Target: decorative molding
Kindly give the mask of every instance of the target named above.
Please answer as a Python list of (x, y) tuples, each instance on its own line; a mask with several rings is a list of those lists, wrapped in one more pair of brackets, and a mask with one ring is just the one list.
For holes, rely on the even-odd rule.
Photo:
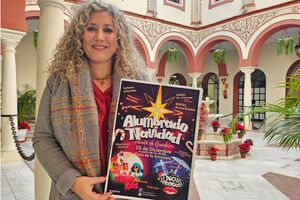
[(272, 11), (274, 12), (267, 13), (243, 19), (243, 20), (236, 21), (232, 23), (227, 24), (222, 26), (222, 29), (225, 30), (229, 31), (234, 32), (241, 36), (241, 37), (245, 42), (249, 42), (248, 41), (251, 36), (258, 28), (260, 26), (273, 18), (277, 15), (276, 11)]
[(129, 20), (130, 22), (144, 33), (152, 47), (154, 45), (156, 40), (163, 34), (171, 31), (172, 27), (163, 25), (161, 24), (146, 20), (143, 20), (135, 18), (129, 18)]
[(201, 0), (194, 0), (192, 1), (191, 10), (191, 25), (192, 25), (196, 26), (201, 24), (201, 4), (202, 6)]
[(300, 13), (300, 5), (294, 5), (289, 7), (286, 7), (255, 15), (247, 16), (238, 20), (231, 21), (226, 24), (222, 24), (205, 29), (195, 30), (188, 30), (180, 27), (176, 27), (158, 22), (153, 21), (135, 17), (128, 16), (130, 22), (140, 30), (142, 31), (148, 40), (153, 47), (158, 38), (165, 34), (169, 32), (173, 32), (180, 33), (184, 35), (189, 38), (194, 47), (197, 47), (200, 42), (205, 38), (215, 32), (220, 31), (227, 31), (235, 33), (247, 44), (250, 38), (254, 33), (261, 25), (278, 16), (290, 13)]

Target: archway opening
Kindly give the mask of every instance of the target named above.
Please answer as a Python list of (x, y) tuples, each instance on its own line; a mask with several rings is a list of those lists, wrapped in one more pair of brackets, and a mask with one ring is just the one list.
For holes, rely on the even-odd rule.
[[(260, 107), (266, 104), (266, 78), (264, 72), (258, 69), (256, 69), (251, 75), (251, 93), (252, 107)], [(244, 78), (245, 78), (244, 74), (241, 74), (239, 81), (238, 96), (238, 109), (239, 113), (243, 113), (244, 107)], [(252, 116), (252, 120), (255, 121), (263, 121), (266, 117), (266, 113), (257, 113)]]
[(209, 106), (211, 107), (209, 108), (211, 113), (219, 113), (219, 79), (216, 73), (207, 73), (203, 78), (202, 84), (203, 92), (203, 96), (204, 98), (209, 97), (210, 100), (214, 100), (215, 102)]

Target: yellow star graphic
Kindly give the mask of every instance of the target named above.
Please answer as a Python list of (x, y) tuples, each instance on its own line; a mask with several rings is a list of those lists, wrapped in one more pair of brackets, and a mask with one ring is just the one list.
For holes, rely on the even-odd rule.
[(150, 116), (148, 117), (154, 117), (157, 121), (161, 119), (159, 118), (165, 118), (164, 116), (165, 114), (174, 113), (164, 107), (168, 104), (167, 103), (163, 104), (162, 101), (162, 87), (160, 84), (156, 99), (156, 101), (155, 103), (151, 101), (150, 100), (151, 106), (152, 107), (146, 107), (141, 109), (148, 111), (149, 113), (150, 111)]

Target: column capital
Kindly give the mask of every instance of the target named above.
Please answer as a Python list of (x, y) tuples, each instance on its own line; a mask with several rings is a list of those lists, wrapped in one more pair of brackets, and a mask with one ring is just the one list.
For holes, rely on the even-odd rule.
[(15, 47), (18, 45), (21, 40), (26, 34), (26, 32), (14, 30), (11, 29), (1, 28), (1, 41), (5, 44), (9, 44)]
[(197, 78), (201, 76), (202, 74), (202, 72), (191, 72), (193, 73), (188, 73), (189, 76), (193, 78)]
[(147, 67), (146, 70), (147, 68), (147, 72), (151, 74), (151, 75), (155, 73), (157, 70), (158, 69), (152, 68)]
[(239, 67), (240, 70), (245, 74), (250, 74), (255, 71), (256, 67), (250, 66), (246, 67)]
[(40, 8), (48, 6), (51, 6), (56, 7), (62, 10), (63, 12), (66, 8), (66, 6), (64, 4), (64, 0), (38, 0), (38, 2), (37, 3)]

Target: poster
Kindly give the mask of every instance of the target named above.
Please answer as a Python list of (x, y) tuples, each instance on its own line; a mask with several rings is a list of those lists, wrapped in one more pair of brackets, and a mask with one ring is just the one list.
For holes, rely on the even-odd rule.
[(202, 89), (189, 87), (153, 84), (139, 81), (127, 80), (123, 79), (121, 82), (113, 133), (111, 152), (109, 159), (108, 176), (105, 188), (105, 192), (113, 192), (113, 196), (122, 199), (131, 199), (184, 200), (188, 199), (190, 180), (192, 175), (193, 155), (195, 151), (196, 145), (194, 145), (195, 137), (195, 130), (198, 130), (198, 124), (199, 100), (202, 96)]

